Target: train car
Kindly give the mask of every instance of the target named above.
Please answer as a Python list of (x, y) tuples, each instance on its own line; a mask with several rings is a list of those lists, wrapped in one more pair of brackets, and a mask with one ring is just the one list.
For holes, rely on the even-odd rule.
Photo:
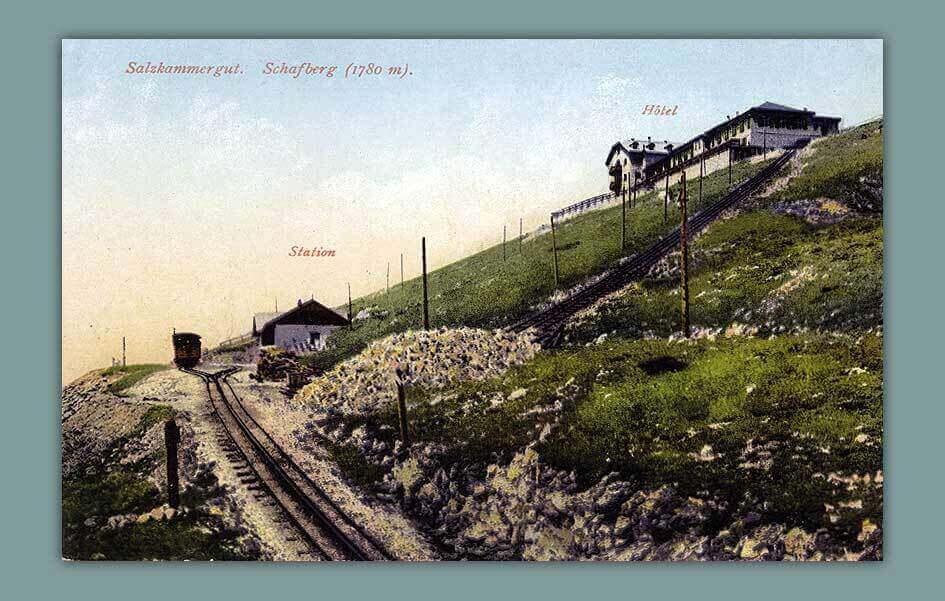
[(190, 368), (195, 366), (200, 362), (201, 356), (201, 337), (194, 333), (176, 333), (172, 336), (174, 348), (174, 363), (180, 367), (186, 367)]

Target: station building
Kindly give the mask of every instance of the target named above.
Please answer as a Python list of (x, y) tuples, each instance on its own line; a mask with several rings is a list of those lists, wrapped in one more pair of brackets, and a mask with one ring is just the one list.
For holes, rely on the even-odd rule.
[(324, 349), (328, 338), (335, 330), (349, 324), (348, 319), (315, 300), (303, 301), (299, 300), (297, 306), (283, 313), (258, 313), (254, 315), (252, 325), (252, 335), (258, 338), (260, 346), (274, 345), (299, 354), (314, 352)]

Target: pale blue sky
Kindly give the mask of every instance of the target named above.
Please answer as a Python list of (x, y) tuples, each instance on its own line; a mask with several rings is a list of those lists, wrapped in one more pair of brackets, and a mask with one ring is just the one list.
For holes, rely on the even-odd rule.
[[(202, 330), (210, 339), (244, 331), (246, 316), (278, 296), (281, 305), (310, 290), (327, 303), (341, 303), (345, 280), (360, 294), (383, 286), (385, 263), (408, 251), (410, 274), (417, 272), (413, 255), (419, 235), (429, 235), (435, 267), (499, 239), (503, 222), (515, 230), (520, 216), (531, 229), (544, 221), (551, 210), (607, 189), (604, 159), (612, 142), (632, 136), (683, 141), (738, 111), (767, 100), (810, 109), (855, 123), (883, 113), (881, 40), (301, 40), (68, 40), (63, 42), (63, 248), (64, 302), (64, 374), (101, 364), (107, 350), (70, 362), (72, 349), (108, 347), (119, 329), (133, 329), (120, 315), (148, 310), (158, 317), (135, 335), (145, 340), (142, 360), (162, 358), (165, 322)], [(403, 79), (286, 78), (261, 75), (266, 61), (330, 64), (409, 64), (413, 75)], [(242, 76), (130, 76), (123, 73), (130, 60), (194, 64), (241, 64)], [(330, 245), (339, 249), (336, 261), (300, 265), (284, 256), (290, 244)], [(641, 116), (644, 104), (680, 105), (675, 118)], [(137, 292), (153, 281), (176, 292), (173, 302)], [(217, 275), (195, 274), (194, 257), (215, 257)], [(226, 299), (228, 316), (219, 311), (220, 299)], [(147, 264), (145, 273), (127, 266)]]

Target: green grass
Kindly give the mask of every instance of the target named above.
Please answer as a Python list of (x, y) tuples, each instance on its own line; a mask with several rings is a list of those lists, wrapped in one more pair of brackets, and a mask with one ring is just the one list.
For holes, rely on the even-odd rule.
[(151, 374), (168, 369), (168, 365), (162, 364), (136, 364), (138, 365), (116, 366), (110, 367), (102, 371), (102, 375), (109, 376), (121, 374), (120, 378), (108, 385), (108, 389), (111, 393), (120, 395), (125, 390), (136, 384)]
[(320, 440), (320, 445), (325, 448), (334, 462), (345, 475), (352, 484), (362, 487), (369, 488), (373, 487), (384, 475), (383, 470), (367, 461), (355, 446), (347, 443), (338, 443), (326, 438)]
[[(508, 242), (508, 259), (503, 261), (501, 244), (429, 273), (430, 317), (432, 327), (462, 325), (473, 327), (499, 327), (511, 323), (554, 292), (552, 242), (550, 233), (544, 233), (525, 241), (520, 254), (517, 241)], [(580, 215), (559, 224), (556, 230), (561, 288), (566, 288), (602, 271), (624, 255), (640, 251), (676, 226), (675, 211), (670, 207), (668, 220), (664, 221), (662, 189), (641, 196), (638, 204), (628, 211), (627, 250), (621, 253), (621, 206), (617, 206)], [(369, 306), (389, 313), (385, 316), (356, 321), (354, 328), (342, 328), (331, 335), (327, 349), (306, 359), (319, 370), (327, 369), (340, 360), (358, 352), (370, 341), (396, 332), (422, 328), (422, 283), (418, 277), (406, 282), (403, 291), (399, 285), (392, 286), (389, 297), (382, 291), (353, 301), (354, 314)], [(690, 180), (687, 187), (692, 211), (715, 201), (728, 191), (728, 171), (721, 170), (704, 178), (702, 203), (698, 202), (698, 180)], [(733, 183), (737, 184), (760, 170), (766, 163), (749, 164), (743, 163), (733, 167)], [(428, 240), (430, 251), (435, 253), (436, 240)]]
[[(182, 497), (183, 506), (192, 508), (190, 513), (170, 521), (151, 521), (142, 524), (136, 523), (121, 528), (107, 529), (101, 527), (109, 516), (147, 512), (164, 502), (157, 488), (149, 481), (127, 470), (89, 475), (79, 480), (63, 483), (62, 519), (63, 523), (63, 556), (73, 559), (86, 560), (102, 557), (111, 560), (138, 560), (151, 559), (174, 560), (224, 560), (255, 559), (246, 556), (237, 543), (238, 533), (227, 529), (211, 528), (216, 519), (198, 507), (207, 497), (201, 492), (189, 488)], [(89, 518), (95, 519), (95, 523), (85, 524)]]
[(163, 445), (157, 451), (132, 463), (122, 462), (126, 446), (145, 435), (151, 428), (174, 416), (174, 409), (165, 405), (152, 405), (142, 416), (129, 434), (116, 440), (106, 451), (76, 472), (79, 476), (62, 482), (62, 551), (66, 558), (85, 560), (103, 557), (110, 560), (140, 560), (147, 559), (180, 560), (197, 560), (256, 559), (246, 553), (238, 543), (239, 533), (221, 526), (219, 518), (208, 513), (205, 504), (209, 498), (224, 494), (211, 474), (207, 471), (181, 493), (181, 506), (190, 509), (189, 513), (169, 521), (151, 521), (112, 529), (103, 527), (109, 517), (117, 515), (142, 514), (166, 502), (166, 498), (153, 483), (143, 475), (151, 472), (167, 457)]
[(814, 151), (806, 160), (802, 172), (791, 180), (787, 188), (772, 195), (772, 200), (786, 200), (809, 199), (822, 197), (838, 200), (848, 201), (856, 197), (864, 179), (883, 182), (883, 120), (878, 120), (845, 131), (838, 135), (821, 140), (813, 147)]
[[(691, 248), (690, 305), (691, 322), (697, 326), (722, 327), (737, 321), (759, 325), (763, 331), (773, 331), (776, 327), (850, 331), (862, 330), (882, 323), (883, 293), (883, 225), (881, 220), (872, 218), (849, 219), (826, 227), (815, 227), (796, 217), (754, 211), (714, 225)], [(664, 337), (680, 329), (680, 308), (678, 272), (668, 277), (647, 279), (623, 295), (602, 306), (598, 312), (574, 328), (569, 338), (575, 342), (589, 341), (604, 333), (631, 336), (648, 331)], [(767, 311), (760, 310), (764, 299), (776, 296), (780, 299)], [(799, 284), (780, 293), (775, 291), (795, 279)]]
[[(832, 472), (873, 474), (882, 467), (882, 444), (868, 445), (854, 441), (862, 433), (879, 443), (882, 436), (882, 338), (875, 335), (852, 336), (806, 335), (771, 339), (737, 338), (688, 344), (656, 340), (626, 340), (539, 355), (535, 360), (491, 381), (462, 383), (443, 391), (411, 390), (411, 434), (417, 440), (447, 445), (444, 461), (475, 470), (492, 461), (505, 461), (535, 438), (544, 417), (526, 413), (529, 409), (563, 402), (562, 424), (537, 449), (543, 461), (561, 470), (574, 470), (584, 486), (613, 471), (643, 488), (675, 483), (685, 495), (721, 498), (732, 512), (750, 497), (765, 505), (769, 517), (812, 528), (827, 527), (841, 537), (854, 536), (861, 518), (881, 519), (881, 496), (874, 491), (863, 496), (865, 511), (833, 523), (825, 519), (823, 505), (854, 498), (814, 475)], [(749, 439), (759, 443), (774, 443), (772, 468), (768, 471), (738, 467)], [(377, 427), (397, 424), (394, 408), (374, 416), (351, 418)], [(526, 396), (491, 409), (490, 399), (526, 387)], [(708, 462), (694, 458), (707, 444), (719, 458)]]

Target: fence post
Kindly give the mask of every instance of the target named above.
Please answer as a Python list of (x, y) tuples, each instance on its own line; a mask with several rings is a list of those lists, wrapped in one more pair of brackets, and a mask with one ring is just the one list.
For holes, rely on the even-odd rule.
[(680, 254), (681, 314), (684, 336), (688, 339), (691, 335), (689, 305), (688, 258), (687, 223), (687, 198), (685, 172), (681, 174), (679, 202), (680, 206), (681, 217), (680, 230)]
[(423, 295), (423, 325), (425, 330), (429, 329), (428, 295), (427, 266), (425, 237), (422, 237), (422, 273)]
[(352, 303), (350, 282), (347, 283), (348, 293), (348, 314), (349, 326), (353, 327)]
[(523, 243), (523, 218), (520, 217), (520, 226), (519, 231), (520, 229), (519, 238), (519, 249), (521, 255), (523, 251), (522, 245)]
[(506, 226), (504, 223), (503, 226), (502, 249), (503, 253), (503, 261), (505, 261), (507, 257), (506, 250)]
[(397, 392), (398, 410), (399, 426), (401, 439), (404, 451), (410, 444), (406, 404), (405, 399), (405, 390), (403, 382), (403, 373), (398, 369), (397, 371), (396, 386)]
[(555, 229), (554, 216), (552, 213), (551, 220), (551, 228), (553, 248), (554, 264), (554, 286), (557, 290), (559, 283), (559, 270), (557, 253), (556, 240)]
[(167, 479), (168, 501), (169, 506), (175, 508), (179, 507), (179, 475), (178, 452), (180, 437), (180, 431), (174, 419), (172, 418), (165, 421), (164, 428), (167, 460), (166, 458), (166, 473)]
[(402, 296), (403, 294), (405, 289), (404, 280), (404, 266), (403, 253), (401, 253), (400, 256), (400, 266), (401, 282), (401, 286)]
[(122, 340), (122, 367), (126, 367), (126, 339), (123, 335)]

